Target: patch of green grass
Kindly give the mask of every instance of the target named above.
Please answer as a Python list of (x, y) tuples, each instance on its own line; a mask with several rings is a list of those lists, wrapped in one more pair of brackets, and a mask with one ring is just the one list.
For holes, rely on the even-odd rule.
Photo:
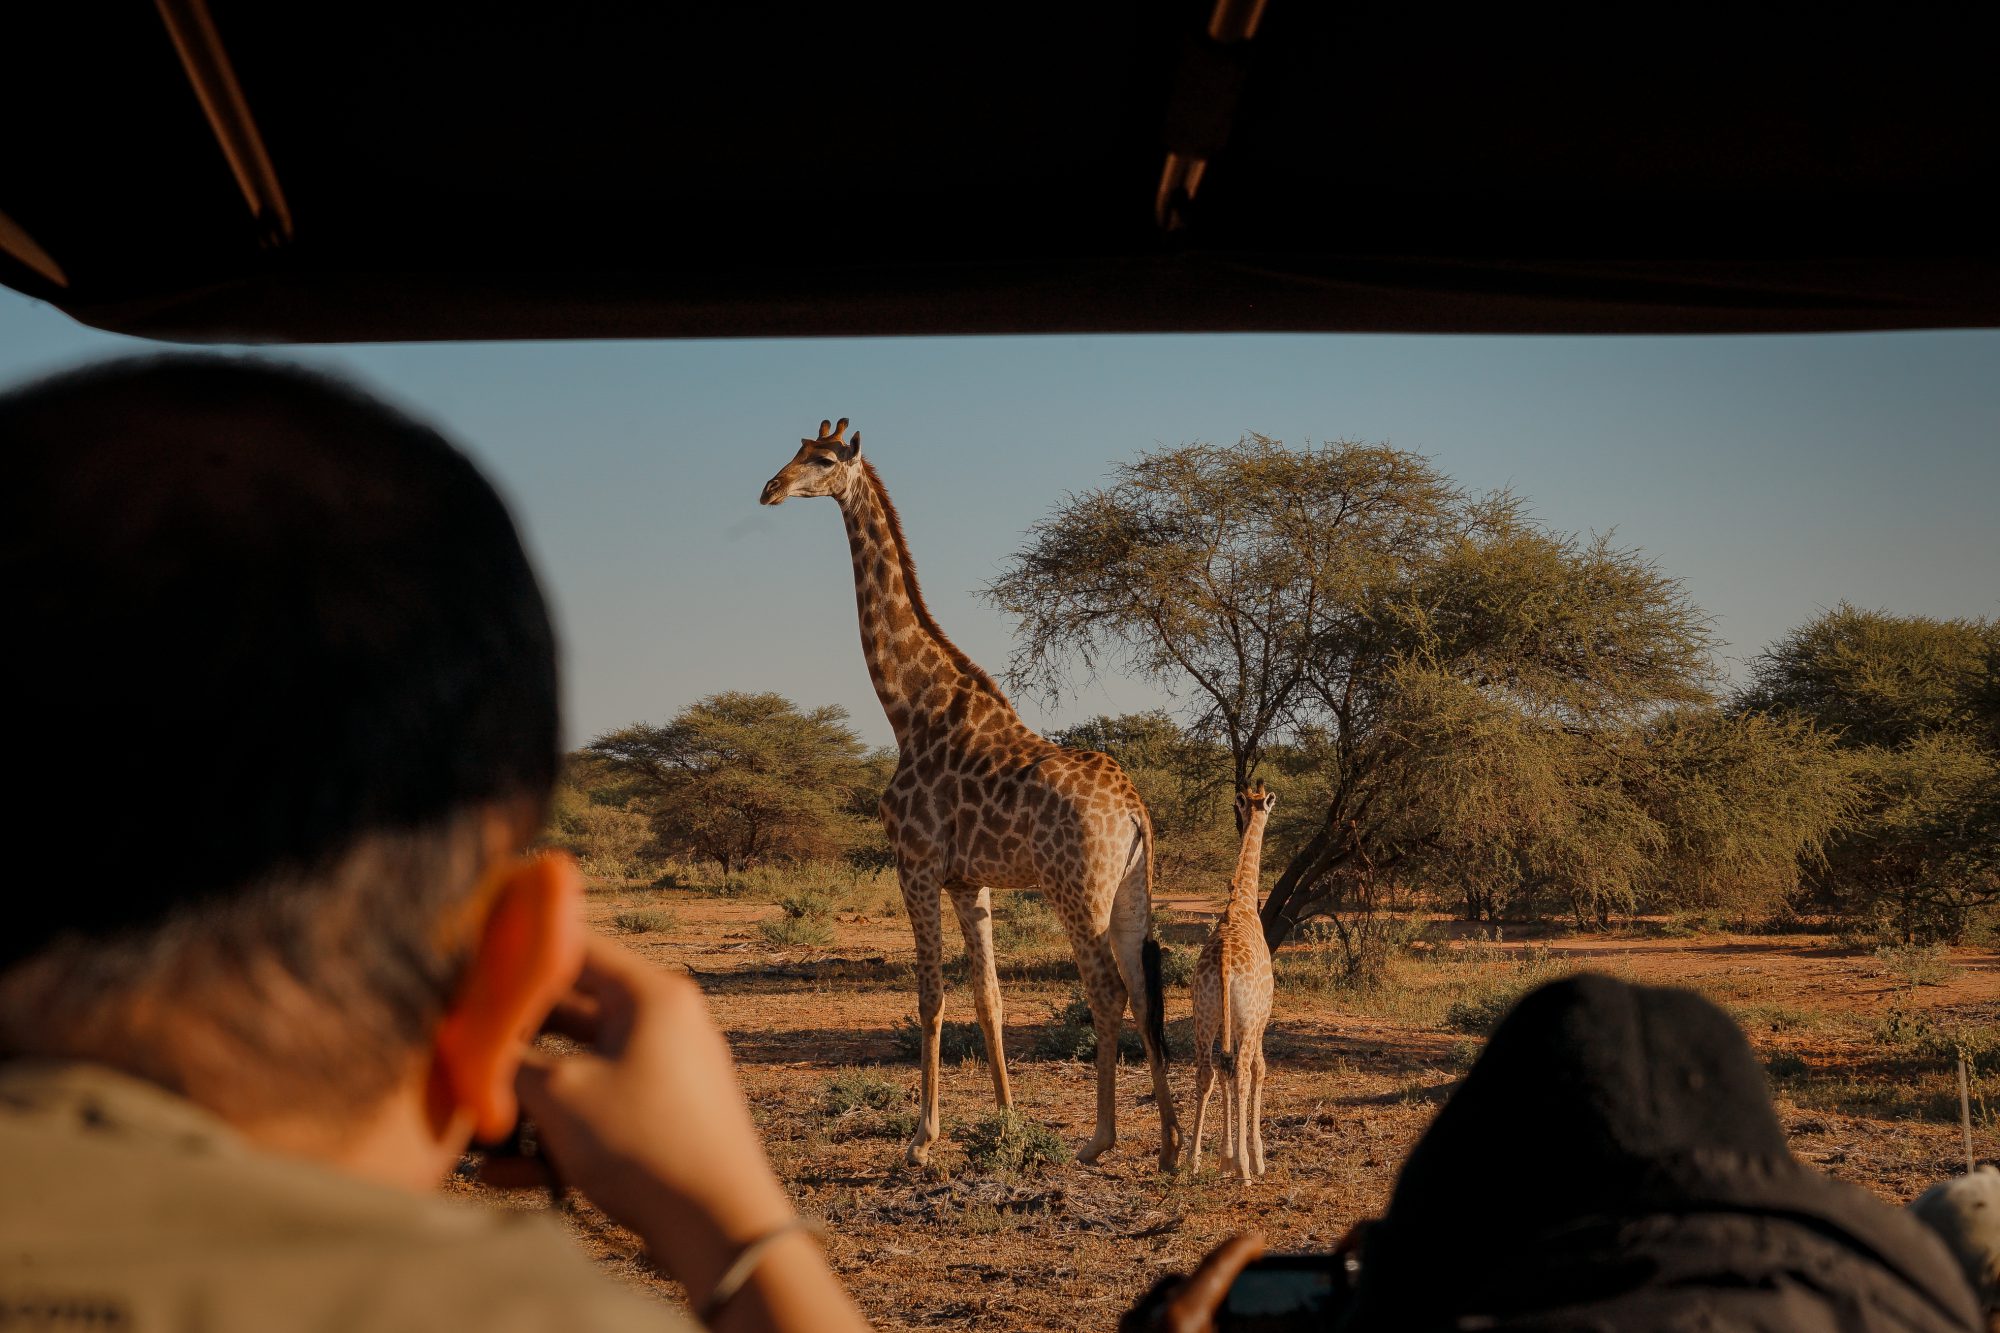
[(1025, 1118), (1015, 1109), (992, 1111), (973, 1124), (957, 1131), (954, 1135), (964, 1146), (968, 1161), (974, 1169), (985, 1173), (1006, 1176), (1033, 1175), (1070, 1162), (1073, 1154), (1060, 1137), (1046, 1128)]
[[(1049, 1026), (1038, 1033), (1029, 1053), (1029, 1059), (1062, 1061), (1095, 1062), (1099, 1043), (1088, 1001), (1078, 994), (1055, 1017)], [(1121, 1025), (1118, 1042), (1119, 1060), (1125, 1063), (1139, 1063), (1145, 1060), (1143, 1040), (1130, 1025)]]
[(1952, 1068), (1962, 1054), (1970, 1071), (1976, 1075), (2000, 1073), (2000, 1025), (1954, 1021), (1948, 1016), (1942, 1020), (1927, 1011), (1892, 1006), (1875, 1028), (1875, 1040), (1914, 1060)]
[(1545, 984), (1570, 974), (1574, 969), (1544, 950), (1523, 950), (1516, 966), (1496, 977), (1482, 978), (1482, 983), (1469, 986), (1444, 1012), (1444, 1025), (1453, 1030), (1475, 1035), (1488, 1036), (1523, 996)]
[(1943, 945), (1911, 945), (1879, 946), (1874, 953), (1874, 972), (1907, 987), (1938, 986), (1948, 983), (1958, 970)]
[[(1960, 1116), (1956, 1069), (1929, 1069), (1914, 1074), (1845, 1069), (1822, 1073), (1811, 1070), (1783, 1081), (1782, 1092), (1792, 1103), (1803, 1109), (1832, 1112), (1853, 1117), (1886, 1120), (1914, 1119), (1941, 1125), (1955, 1124)], [(1996, 1122), (1995, 1105), (2000, 1102), (2000, 1080), (1988, 1076), (1973, 1078), (1970, 1086), (1974, 1127), (1989, 1131)]]
[(1170, 989), (1184, 989), (1192, 984), (1199, 953), (1197, 948), (1180, 945), (1161, 945), (1161, 978), (1163, 986)]
[(1837, 1016), (1824, 1011), (1773, 1002), (1752, 1001), (1736, 1003), (1723, 1002), (1723, 1006), (1749, 1035), (1823, 1031), (1837, 1023)]
[(1274, 989), (1278, 992), (1300, 994), (1328, 998), (1354, 990), (1334, 953), (1329, 949), (1298, 946), (1281, 949), (1273, 958)]
[(623, 933), (638, 934), (673, 931), (678, 929), (680, 924), (678, 916), (671, 911), (663, 909), (642, 909), (621, 911), (613, 914), (609, 921), (613, 928)]
[(836, 1072), (822, 1087), (819, 1106), (826, 1116), (839, 1116), (862, 1110), (886, 1110), (904, 1100), (906, 1095), (902, 1087), (870, 1069), (847, 1068)]
[(786, 917), (799, 920), (826, 921), (832, 917), (837, 902), (831, 893), (818, 889), (799, 889), (786, 894), (780, 898), (779, 904)]
[(993, 937), (996, 950), (1002, 954), (1029, 952), (1062, 943), (1066, 938), (1059, 919), (1038, 892), (1022, 891), (1003, 896), (993, 906)]
[[(940, 1038), (940, 1061), (954, 1063), (970, 1060), (985, 1061), (984, 1039), (976, 1023), (948, 1021), (942, 1022)], [(898, 1023), (893, 1032), (898, 1051), (906, 1061), (920, 1061), (922, 1048), (922, 1029), (916, 1019), (906, 1015)]]
[(1777, 1051), (1767, 1056), (1764, 1062), (1767, 1074), (1775, 1082), (1784, 1083), (1804, 1077), (1810, 1072), (1810, 1067), (1804, 1058), (1793, 1052)]
[(760, 922), (759, 929), (767, 942), (777, 948), (824, 947), (833, 943), (834, 933), (829, 922), (822, 918), (798, 917), (786, 915)]

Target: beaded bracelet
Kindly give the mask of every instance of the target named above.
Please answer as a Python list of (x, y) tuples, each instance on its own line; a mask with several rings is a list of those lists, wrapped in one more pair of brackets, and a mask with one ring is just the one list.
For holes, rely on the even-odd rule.
[(744, 1245), (716, 1283), (696, 1314), (697, 1321), (704, 1326), (709, 1326), (726, 1305), (737, 1296), (753, 1274), (765, 1253), (772, 1244), (793, 1233), (803, 1232), (820, 1241), (823, 1237), (823, 1227), (817, 1220), (801, 1216), (796, 1216), (789, 1221), (767, 1232)]

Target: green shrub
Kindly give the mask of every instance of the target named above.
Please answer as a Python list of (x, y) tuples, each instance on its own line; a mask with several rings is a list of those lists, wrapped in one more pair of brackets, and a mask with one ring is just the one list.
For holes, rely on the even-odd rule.
[[(1094, 1063), (1098, 1048), (1096, 1033), (1088, 1001), (1078, 995), (1056, 1016), (1051, 1025), (1039, 1032), (1030, 1051), (1030, 1059)], [(1121, 1025), (1118, 1042), (1119, 1060), (1128, 1063), (1143, 1062), (1145, 1058), (1142, 1038), (1130, 1025)]]
[(996, 949), (1001, 953), (1026, 952), (1061, 941), (1066, 937), (1059, 919), (1038, 893), (1020, 892), (1009, 895), (993, 906), (993, 937)]
[(1901, 944), (1878, 947), (1874, 952), (1876, 972), (1908, 987), (1944, 985), (1949, 981), (1957, 970), (1943, 945)]
[(768, 943), (779, 948), (825, 947), (833, 942), (834, 933), (828, 921), (823, 918), (784, 916), (759, 922), (759, 929)]
[(662, 909), (642, 909), (616, 912), (610, 919), (612, 927), (623, 933), (637, 934), (677, 930), (680, 923), (675, 913)]
[(1972, 1073), (1982, 1075), (2000, 1071), (2000, 1027), (1992, 1024), (1941, 1022), (1924, 1010), (1910, 1011), (1893, 1005), (1876, 1027), (1875, 1036), (1878, 1041), (1897, 1050), (1909, 1058), (1942, 1066), (1954, 1066), (1962, 1053)]
[(905, 1099), (905, 1093), (898, 1085), (873, 1071), (856, 1068), (848, 1068), (836, 1072), (821, 1089), (820, 1108), (826, 1116), (839, 1116), (862, 1110), (887, 1110)]
[(1163, 987), (1171, 989), (1186, 988), (1192, 984), (1200, 950), (1190, 946), (1163, 945), (1161, 949), (1161, 978)]
[[(983, 1061), (985, 1057), (984, 1039), (976, 1023), (945, 1021), (941, 1025), (940, 1044), (940, 1061), (957, 1063), (969, 1059)], [(906, 1015), (898, 1023), (893, 1033), (899, 1053), (906, 1061), (920, 1061), (922, 1049), (922, 1029), (916, 1019)]]
[(1010, 1109), (990, 1112), (971, 1126), (957, 1131), (954, 1136), (963, 1143), (969, 1162), (974, 1169), (985, 1173), (1009, 1176), (1039, 1173), (1072, 1160), (1072, 1152), (1059, 1136), (1040, 1125), (1027, 1120), (1017, 1111)]
[(1300, 943), (1308, 945), (1322, 945), (1336, 942), (1340, 934), (1334, 922), (1324, 917), (1313, 917), (1299, 924), (1293, 932), (1293, 938)]
[(805, 889), (791, 892), (781, 897), (779, 904), (786, 917), (797, 920), (814, 921), (825, 921), (831, 918), (837, 902), (831, 893), (820, 889)]

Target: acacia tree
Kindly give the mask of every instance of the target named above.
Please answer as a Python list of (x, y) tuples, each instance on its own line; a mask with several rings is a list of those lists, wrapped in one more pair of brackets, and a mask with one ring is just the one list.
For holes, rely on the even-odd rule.
[(2000, 899), (2000, 625), (1984, 619), (1945, 619), (1862, 610), (1844, 603), (1792, 630), (1758, 658), (1740, 706), (1807, 720), (1838, 737), (1858, 794), (1858, 814), (1831, 842), (1812, 879), (1827, 906), (1856, 922), (1907, 940), (1957, 939), (1977, 909)]
[[(1645, 726), (1671, 708), (1712, 705), (1709, 634), (1679, 585), (1636, 552), (1535, 527), (1512, 495), (1464, 492), (1417, 454), (1343, 441), (1295, 451), (1253, 434), (1232, 445), (1199, 444), (1149, 452), (1117, 468), (1110, 486), (1067, 499), (1039, 524), (986, 594), (1019, 622), (1013, 681), (1055, 696), (1111, 662), (1163, 684), (1184, 702), (1191, 726), (1225, 745), (1240, 784), (1280, 745), (1309, 778), (1310, 802), (1287, 810), (1278, 842), (1291, 853), (1264, 907), (1267, 940), (1275, 947), (1302, 918), (1342, 903), (1363, 908), (1379, 882), (1481, 876), (1553, 892), (1574, 904), (1630, 903), (1672, 836), (1644, 803)], [(1827, 825), (1829, 809), (1778, 837), (1793, 858)]]
[(586, 748), (587, 755), (643, 792), (661, 846), (715, 861), (725, 875), (766, 858), (803, 859), (839, 853), (854, 843), (863, 824), (855, 808), (870, 790), (879, 792), (877, 769), (839, 706), (829, 705), (802, 712), (781, 694), (724, 692), (693, 703), (666, 725), (637, 724), (598, 736)]

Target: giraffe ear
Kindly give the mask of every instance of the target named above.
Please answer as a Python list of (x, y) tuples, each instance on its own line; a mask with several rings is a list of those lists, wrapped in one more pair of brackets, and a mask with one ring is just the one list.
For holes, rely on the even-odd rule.
[(848, 442), (845, 457), (850, 460), (859, 456), (861, 449), (861, 436), (857, 430)]

